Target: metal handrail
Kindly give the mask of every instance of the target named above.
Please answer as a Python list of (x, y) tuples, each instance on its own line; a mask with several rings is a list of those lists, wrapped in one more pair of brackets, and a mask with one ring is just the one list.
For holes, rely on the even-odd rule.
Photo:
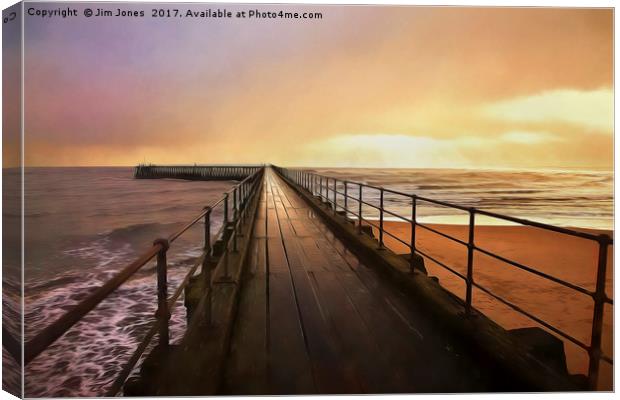
[[(224, 205), (224, 224), (215, 237), (221, 237), (228, 222), (228, 200), (231, 193), (235, 199), (235, 188), (224, 193), (224, 197), (207, 207), (202, 214), (205, 218), (205, 242), (203, 255), (187, 273), (175, 292), (167, 301), (168, 313), (172, 313), (183, 290), (199, 266), (203, 266), (201, 273), (205, 282), (209, 306), (211, 306), (211, 294), (212, 275), (209, 266), (209, 258), (212, 253), (210, 229), (210, 215), (213, 209), (220, 204)], [(159, 328), (167, 329), (167, 325), (162, 324), (162, 320), (155, 320), (132, 355), (106, 393), (105, 397), (113, 397), (120, 391), (124, 383)], [(247, 196), (242, 196), (243, 204), (239, 203), (239, 211), (235, 220), (231, 222), (232, 229), (231, 236), (226, 242), (224, 254), (225, 260), (225, 275), (227, 275), (228, 252), (232, 245), (233, 251), (237, 251), (237, 239), (239, 227), (246, 222), (248, 209), (247, 203), (258, 194), (257, 190), (260, 185), (260, 176), (248, 179), (250, 188), (239, 192), (247, 193)], [(207, 316), (210, 324), (211, 312), (209, 308)], [(240, 183), (236, 188), (241, 188)]]
[[(186, 231), (204, 218), (205, 224), (204, 252), (202, 258), (202, 273), (209, 273), (205, 269), (211, 251), (210, 216), (214, 208), (220, 206), (224, 206), (224, 218), (223, 228), (231, 223), (236, 248), (236, 238), (241, 219), (245, 220), (248, 201), (256, 196), (264, 168), (256, 170), (225, 193), (224, 196), (205, 208), (200, 214), (166, 239), (157, 239), (150, 248), (94, 292), (41, 331), (24, 345), (24, 365), (28, 364), (70, 329), (103, 300), (156, 256), (157, 258), (158, 308), (156, 314), (157, 318), (130, 360), (116, 380), (108, 395), (114, 395), (118, 390), (126, 378), (132, 367), (139, 359), (154, 335), (158, 330), (160, 344), (168, 345), (168, 323), (170, 316), (170, 311), (174, 309), (176, 301), (194, 273), (200, 263), (195, 264), (190, 270), (171, 298), (167, 297), (167, 264), (166, 255), (170, 245)], [(230, 201), (231, 194), (234, 200), (233, 213), (232, 218), (229, 217)], [(215, 237), (221, 237), (224, 229), (221, 229)], [(15, 357), (19, 363), (21, 357)]]
[[(600, 360), (613, 365), (613, 359), (602, 353), (601, 344), (603, 315), (605, 303), (613, 306), (613, 300), (606, 295), (605, 284), (608, 246), (613, 245), (613, 238), (605, 234), (601, 235), (524, 219), (420, 196), (391, 189), (332, 177), (301, 169), (289, 169), (274, 167), (278, 173), (290, 182), (331, 205), (334, 215), (343, 209), (346, 218), (350, 215), (357, 217), (358, 232), (362, 233), (362, 227), (364, 223), (379, 230), (378, 244), (380, 249), (384, 248), (384, 233), (410, 248), (411, 254), (417, 253), (452, 273), (465, 281), (466, 289), (464, 304), (466, 317), (472, 315), (472, 288), (476, 287), (507, 306), (587, 351), (589, 356), (588, 379), (588, 388), (595, 389), (597, 384)], [(504, 257), (476, 245), (474, 239), (476, 215), (482, 215), (507, 221), (598, 242), (599, 247), (597, 265), (596, 289), (591, 291), (569, 282)], [(475, 251), (484, 254), (502, 262), (593, 298), (594, 304), (590, 345), (587, 345), (574, 337), (495, 294), (474, 281), (473, 265)], [(417, 221), (416, 212), (419, 201), (425, 202), (466, 212), (469, 214), (468, 237), (466, 241), (453, 237)], [(466, 276), (416, 247), (416, 230), (417, 226), (448, 239), (467, 248), (467, 269)], [(383, 222), (386, 213), (411, 224), (411, 240), (409, 244), (384, 229)], [(384, 203), (385, 193), (406, 197), (411, 201), (412, 215), (410, 219), (386, 209)], [(363, 204), (379, 211), (379, 224), (371, 222), (363, 214)], [(364, 189), (379, 190), (379, 205), (371, 203), (363, 197)], [(349, 204), (349, 200), (357, 201), (357, 213)], [(349, 186), (357, 189), (357, 196), (350, 195)], [(413, 272), (414, 257), (410, 256), (410, 267)], [(340, 205), (338, 201), (339, 194), (343, 200), (344, 206)], [(337, 189), (339, 185), (344, 187), (344, 192)]]

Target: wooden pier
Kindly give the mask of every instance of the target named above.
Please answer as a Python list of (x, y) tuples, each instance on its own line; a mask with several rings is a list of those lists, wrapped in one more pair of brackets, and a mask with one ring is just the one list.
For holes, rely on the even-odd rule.
[(405, 293), (395, 288), (387, 278), (350, 252), (306, 202), (289, 187), (272, 169), (266, 175), (247, 266), (242, 285), (239, 307), (221, 386), (216, 393), (227, 394), (398, 393), (485, 391), (496, 389), (490, 375), (476, 367), (470, 356), (453, 346), (432, 327), (432, 323)]
[[(384, 187), (380, 189), (378, 236), (364, 222), (362, 205), (367, 205), (360, 182), (358, 196), (351, 196), (350, 183), (304, 171), (260, 166), (138, 166), (135, 173), (136, 178), (163, 178), (201, 180), (240, 180), (223, 198), (205, 207), (197, 217), (171, 236), (155, 240), (150, 249), (25, 345), (24, 360), (26, 364), (36, 357), (139, 269), (153, 260), (157, 260), (158, 312), (149, 331), (105, 395), (114, 396), (121, 391), (127, 396), (335, 394), (585, 390), (595, 388), (599, 362), (614, 362), (600, 351), (600, 328), (603, 304), (614, 305), (599, 280), (604, 279), (608, 249), (613, 239), (495, 214), (499, 217), (600, 243), (598, 280), (595, 292), (550, 276), (544, 276), (595, 299), (592, 340), (589, 345), (573, 340), (591, 353), (589, 377), (567, 375), (561, 341), (539, 328), (535, 337), (545, 339), (545, 344), (528, 342), (527, 332), (509, 333), (471, 306), (471, 288), (475, 283), (470, 261), (467, 276), (459, 275), (469, 286), (465, 301), (448, 292), (426, 274), (423, 261), (429, 257), (416, 247), (415, 228), (425, 227), (415, 221), (415, 201), (438, 201), (407, 194), (412, 202), (410, 255), (398, 256), (384, 246)], [(167, 252), (177, 238), (197, 223), (204, 226), (204, 251), (170, 297), (167, 282)], [(188, 324), (183, 338), (171, 344), (167, 324), (179, 297), (184, 294)], [(561, 336), (570, 337), (540, 319), (533, 320)], [(143, 355), (154, 336), (158, 336), (157, 345), (143, 360)], [(476, 248), (471, 234), (469, 243), (463, 242), (470, 253), (485, 250)], [(221, 218), (221, 229), (216, 233), (211, 230), (214, 218)], [(139, 375), (129, 376), (142, 359)], [(482, 210), (466, 209), (472, 215), (488, 213)], [(512, 261), (512, 265), (542, 274)], [(470, 232), (474, 231), (474, 217), (470, 219)]]
[[(192, 316), (185, 339), (172, 350), (154, 352), (146, 362), (142, 375), (129, 381), (125, 388), (127, 395), (257, 395), (363, 393), (411, 393), (552, 390), (569, 390), (578, 388), (571, 380), (536, 360), (506, 332), (481, 315), (464, 317), (462, 304), (423, 273), (411, 273), (408, 261), (386, 249), (378, 249), (374, 238), (365, 234), (360, 237), (367, 243), (355, 244), (336, 235), (329, 217), (333, 209), (321, 201), (306, 198), (272, 168), (267, 168), (244, 263), (234, 268), (234, 279), (226, 281), (238, 294), (202, 293), (213, 298), (192, 308)], [(373, 257), (365, 256), (366, 250), (399, 261), (400, 273), (386, 272)], [(411, 288), (396, 283), (395, 279), (412, 280), (412, 286), (423, 293), (412, 294)], [(357, 228), (343, 219), (358, 238)], [(214, 310), (207, 310), (205, 304), (217, 304)], [(223, 282), (216, 272), (212, 282)]]

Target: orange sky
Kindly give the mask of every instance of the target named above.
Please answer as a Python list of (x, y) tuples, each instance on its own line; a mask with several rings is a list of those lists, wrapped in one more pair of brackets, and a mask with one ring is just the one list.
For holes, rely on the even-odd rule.
[(311, 21), (178, 21), (100, 19), (96, 21), (68, 20), (63, 24), (26, 18), (26, 75), (25, 144), (27, 165), (131, 165), (144, 161), (156, 163), (245, 163), (264, 162), (287, 165), (326, 166), (568, 168), (613, 168), (612, 9), (551, 9), (304, 6), (272, 6), (278, 8), (323, 12), (323, 19)]

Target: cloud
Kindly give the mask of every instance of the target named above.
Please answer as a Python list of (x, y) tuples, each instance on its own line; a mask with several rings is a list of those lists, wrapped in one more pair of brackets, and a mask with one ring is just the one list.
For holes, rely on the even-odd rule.
[(335, 166), (363, 166), (386, 167), (425, 167), (429, 166), (440, 167), (451, 167), (469, 165), (468, 160), (459, 153), (459, 148), (450, 140), (445, 140), (428, 137), (411, 136), (402, 134), (345, 134), (311, 142), (304, 146), (303, 152), (299, 155), (303, 163), (310, 163), (314, 165)]
[(547, 142), (562, 140), (558, 136), (544, 132), (513, 131), (510, 132), (507, 132), (501, 135), (500, 139), (504, 141), (521, 144), (539, 144)]
[[(585, 135), (580, 139), (568, 140), (552, 131), (507, 130), (494, 136), (483, 136), (464, 132), (459, 137), (437, 138), (426, 135), (412, 135), (400, 133), (358, 134), (344, 134), (323, 138), (318, 138), (298, 148), (289, 148), (288, 157), (278, 160), (282, 165), (331, 167), (462, 168), (488, 168), (509, 167), (513, 168), (562, 167), (582, 168), (589, 166), (604, 167), (611, 164), (613, 155), (609, 150), (612, 137), (605, 135)], [(582, 160), (589, 160), (585, 164)]]
[(483, 108), (483, 114), (495, 118), (516, 122), (534, 122), (565, 123), (578, 125), (591, 130), (611, 134), (613, 130), (613, 109), (614, 99), (612, 89), (605, 88), (589, 91), (567, 89), (548, 91), (534, 95), (520, 97), (494, 103)]
[[(214, 23), (165, 24), (155, 21), (129, 25), (107, 20), (55, 24), (44, 22), (28, 26), (25, 71), (27, 161), (28, 165), (130, 165), (143, 159), (163, 163), (271, 162), (290, 165), (326, 163), (365, 165), (364, 160), (385, 166), (412, 165), (455, 165), (461, 160), (464, 166), (547, 163), (544, 152), (558, 152), (554, 165), (612, 163), (611, 134), (589, 134), (610, 122), (599, 123), (596, 101), (590, 115), (583, 115), (582, 99), (602, 87), (613, 87), (613, 10), (386, 7), (348, 7), (330, 6), (329, 17), (315, 24)], [(560, 100), (576, 105), (561, 112), (548, 109)], [(543, 133), (555, 134), (560, 140), (551, 142)], [(597, 152), (582, 145), (596, 143)], [(610, 97), (611, 90), (603, 91), (603, 99)]]

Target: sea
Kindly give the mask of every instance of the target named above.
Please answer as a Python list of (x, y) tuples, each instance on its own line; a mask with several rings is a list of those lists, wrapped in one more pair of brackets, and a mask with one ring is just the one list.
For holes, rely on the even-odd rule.
[[(397, 191), (464, 207), (473, 207), (510, 216), (558, 226), (613, 230), (613, 171), (509, 170), (441, 169), (369, 169), (361, 168), (349, 169), (343, 168), (333, 169), (323, 168), (314, 170), (319, 174)], [(417, 201), (416, 220), (420, 222), (433, 223), (468, 224), (469, 214), (458, 209), (423, 201)], [(399, 221), (397, 215), (410, 218), (412, 214), (411, 198), (386, 191), (384, 195), (384, 206), (394, 214), (385, 214), (383, 219)], [(477, 215), (476, 223), (480, 225), (514, 225), (510, 221)], [(375, 205), (379, 204), (380, 190), (363, 188), (363, 200)], [(364, 218), (375, 219), (379, 217), (377, 209), (364, 204), (363, 211)], [(350, 182), (347, 186), (348, 194), (359, 198), (359, 186)], [(343, 194), (344, 186), (338, 182), (337, 191)], [(337, 194), (337, 201), (342, 205), (344, 196)]]
[[(237, 182), (231, 181), (208, 182), (173, 180), (133, 180), (133, 169), (123, 167), (77, 168), (29, 168), (25, 170), (24, 270), (25, 288), (25, 337), (27, 341), (116, 273), (150, 246), (154, 239), (170, 235), (201, 212), (202, 208), (218, 199)], [(563, 226), (612, 230), (613, 226), (613, 172), (605, 171), (410, 169), (323, 169), (315, 170), (322, 174), (384, 187), (464, 206), (490, 210), (517, 217)], [(97, 308), (27, 366), (25, 393), (26, 397), (97, 396), (104, 393), (134, 350), (153, 320), (156, 302), (155, 263), (150, 263), (100, 304)], [(201, 252), (203, 241), (203, 225), (197, 224), (180, 238), (169, 251), (169, 293), (174, 290)], [(451, 208), (428, 204), (419, 206), (418, 219), (424, 222), (464, 223), (463, 215)], [(19, 298), (19, 274), (6, 273), (20, 268), (16, 265), (5, 265), (3, 286), (8, 298)], [(411, 216), (411, 200), (401, 196), (385, 195), (386, 206), (396, 214)], [(179, 340), (185, 326), (185, 313), (181, 298), (171, 320), (171, 341)], [(19, 208), (5, 207), (3, 211), (3, 226), (19, 223)], [(18, 313), (11, 315), (5, 302), (4, 319), (10, 329), (18, 336)], [(4, 228), (3, 243), (19, 243), (18, 231)], [(4, 170), (4, 180), (19, 180), (19, 170)], [(5, 203), (19, 200), (19, 191), (5, 191)], [(378, 191), (364, 192), (364, 199), (377, 200)], [(4, 370), (11, 369), (10, 358), (3, 349)], [(214, 232), (221, 220), (220, 210), (216, 210)], [(502, 224), (506, 221), (480, 220), (481, 224)], [(364, 210), (366, 218), (376, 217), (370, 208)], [(4, 379), (4, 385), (15, 384), (10, 375)]]

